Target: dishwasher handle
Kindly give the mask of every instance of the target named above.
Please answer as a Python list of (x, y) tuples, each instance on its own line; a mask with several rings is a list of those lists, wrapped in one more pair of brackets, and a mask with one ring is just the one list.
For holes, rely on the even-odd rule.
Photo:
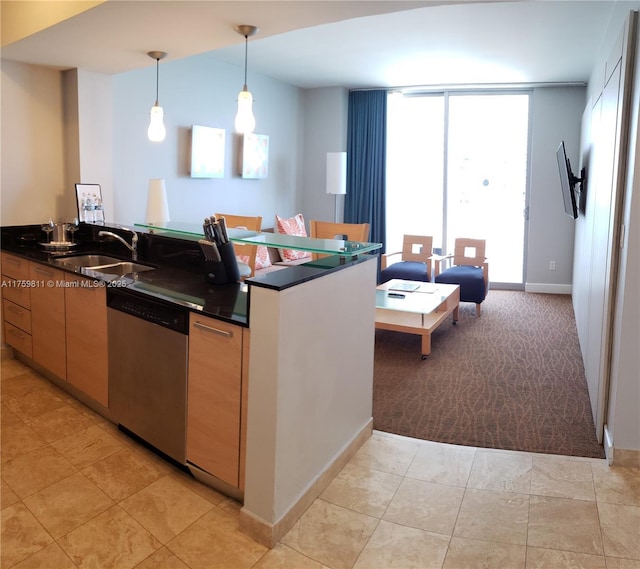
[(233, 332), (211, 327), (198, 322), (194, 322), (193, 326), (201, 330), (229, 338), (233, 338)]

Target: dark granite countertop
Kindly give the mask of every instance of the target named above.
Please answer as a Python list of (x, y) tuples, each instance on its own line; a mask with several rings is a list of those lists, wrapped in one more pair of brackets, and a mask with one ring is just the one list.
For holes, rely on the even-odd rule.
[(124, 260), (131, 260), (131, 255), (123, 245), (112, 239), (104, 241), (97, 237), (97, 232), (104, 229), (117, 232), (118, 226), (109, 224), (102, 226), (81, 224), (80, 230), (76, 235), (77, 245), (65, 251), (51, 251), (44, 248), (40, 242), (44, 235), (38, 225), (2, 227), (0, 247), (4, 251), (71, 273), (97, 279), (109, 286), (180, 305), (192, 311), (245, 327), (249, 325), (249, 299), (251, 287), (257, 286), (279, 291), (372, 258), (368, 255), (346, 261), (335, 256), (325, 257), (315, 261), (273, 272), (238, 283), (214, 285), (206, 281), (204, 267), (204, 259), (198, 243), (144, 232), (135, 227), (140, 236), (138, 251), (138, 262), (154, 266), (155, 270), (139, 272), (119, 277), (82, 269), (73, 270), (60, 264), (56, 261), (71, 255), (95, 253), (112, 256)]

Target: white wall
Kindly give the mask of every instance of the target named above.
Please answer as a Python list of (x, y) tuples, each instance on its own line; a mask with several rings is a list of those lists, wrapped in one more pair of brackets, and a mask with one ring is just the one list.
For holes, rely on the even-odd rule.
[[(640, 10), (640, 2), (618, 2), (599, 53), (600, 57), (592, 72), (589, 87), (589, 100), (585, 113), (583, 135), (584, 160), (591, 172), (590, 184), (587, 188), (586, 218), (579, 218), (576, 236), (576, 259), (574, 273), (574, 307), (593, 407), (596, 411), (596, 424), (604, 422), (607, 433), (605, 449), (615, 462), (640, 465), (640, 375), (640, 299), (638, 295), (640, 259), (639, 225), (640, 221), (640, 176), (636, 165), (640, 159), (639, 145), (640, 127), (640, 63), (636, 56), (634, 73), (621, 72), (631, 90), (629, 124), (619, 122), (618, 90), (616, 81), (604, 83), (612, 73), (618, 77), (619, 68), (615, 68), (622, 54), (623, 23), (631, 9)], [(621, 194), (621, 219), (626, 229), (620, 239), (617, 226), (610, 218), (612, 195)], [(620, 125), (627, 133), (629, 144), (628, 151), (620, 153), (615, 143)], [(611, 190), (618, 177), (614, 174), (618, 161), (622, 166), (622, 184)], [(611, 362), (610, 373), (607, 367), (609, 339)], [(619, 251), (619, 266), (615, 261), (615, 251)], [(640, 47), (636, 36), (636, 55)], [(606, 96), (610, 86), (613, 92), (611, 96)]]
[(1, 175), (0, 222), (3, 226), (39, 223), (51, 216), (56, 220), (75, 216), (75, 196), (73, 190), (66, 186), (64, 176), (64, 141), (62, 117), (63, 111), (63, 91), (62, 78), (59, 72), (39, 67), (2, 60), (1, 65)]
[[(304, 149), (302, 210), (306, 220), (320, 220), (333, 221), (335, 216), (336, 195), (326, 194), (326, 153), (331, 152), (339, 152), (346, 151), (347, 139), (348, 91), (343, 88), (319, 88), (304, 90), (305, 128)], [(343, 220), (344, 196), (337, 196), (337, 205), (339, 220)]]
[[(534, 88), (531, 112), (531, 159), (528, 237), (526, 264), (526, 288), (538, 292), (571, 292), (575, 221), (565, 213), (560, 188), (560, 181), (555, 152), (560, 142), (564, 139), (574, 174), (579, 175), (580, 126), (586, 91), (584, 87)], [(549, 261), (556, 261), (556, 271), (549, 270)], [(556, 285), (564, 285), (565, 290)]]
[[(164, 108), (167, 137), (163, 143), (148, 142), (146, 135), (149, 111), (155, 100), (156, 66), (115, 76), (113, 82), (113, 106), (114, 158), (113, 167), (115, 220), (130, 224), (144, 220), (148, 179), (165, 178), (171, 221), (199, 222), (216, 211), (244, 215), (263, 215), (263, 227), (272, 227), (274, 214), (285, 215), (294, 213), (301, 207), (299, 170), (302, 162), (303, 128), (302, 98), (299, 89), (249, 71), (248, 86), (254, 97), (254, 113), (256, 117), (256, 133), (269, 135), (269, 175), (264, 180), (244, 180), (237, 174), (239, 137), (233, 130), (237, 95), (243, 85), (243, 69), (216, 61), (206, 54), (172, 62), (170, 57), (160, 63), (159, 103)], [(225, 177), (220, 179), (193, 179), (188, 175), (190, 151), (190, 128), (194, 124), (226, 129)]]
[(251, 341), (248, 407), (246, 474), (244, 508), (257, 519), (270, 526), (277, 524), (370, 423), (372, 414), (372, 400), (376, 262), (371, 260), (280, 291), (254, 287), (251, 294)]
[[(614, 447), (613, 461), (640, 465), (640, 373), (640, 296), (638, 292), (640, 288), (640, 57), (640, 38), (636, 34), (635, 45), (636, 53), (632, 87), (629, 133), (629, 149), (627, 159), (622, 222), (625, 228), (624, 237), (620, 254), (614, 318), (611, 375), (606, 422)], [(633, 8), (640, 11), (640, 2), (634, 2)]]
[(99, 183), (101, 187), (105, 212), (114, 212), (113, 176), (113, 131), (112, 127), (114, 114), (113, 109), (112, 77), (83, 70), (76, 70), (78, 85), (78, 110), (79, 122), (78, 126), (79, 150), (79, 177), (67, 181), (72, 184), (79, 182), (84, 183)]

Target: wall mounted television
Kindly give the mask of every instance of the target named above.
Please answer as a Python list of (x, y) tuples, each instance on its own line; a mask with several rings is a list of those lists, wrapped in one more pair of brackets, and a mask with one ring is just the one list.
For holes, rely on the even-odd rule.
[[(582, 177), (577, 177), (572, 173), (570, 162), (566, 155), (566, 151), (564, 141), (562, 141), (557, 149), (556, 154), (560, 176), (561, 188), (565, 212), (575, 220), (578, 216), (578, 210), (579, 196), (582, 189), (582, 184), (584, 177), (584, 168), (581, 172)], [(579, 182), (580, 189), (575, 188)]]

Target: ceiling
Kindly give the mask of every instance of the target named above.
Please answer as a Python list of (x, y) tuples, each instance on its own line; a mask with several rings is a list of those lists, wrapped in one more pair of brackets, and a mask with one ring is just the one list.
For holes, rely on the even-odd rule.
[[(31, 2), (2, 0), (2, 38), (2, 58), (63, 69), (76, 67), (107, 74), (117, 74), (155, 64), (145, 53), (153, 49), (169, 52), (168, 61), (204, 53), (222, 61), (242, 66), (244, 61), (244, 38), (233, 31), (234, 24), (252, 24), (261, 28), (249, 41), (249, 74), (260, 73), (303, 88), (342, 86), (348, 88), (586, 82), (610, 19), (622, 19), (638, 2), (557, 0), (481, 2), (477, 0), (419, 1), (385, 0), (297, 0), (273, 1), (265, 0), (201, 1), (111, 0), (104, 2)], [(55, 6), (68, 8), (61, 16), (50, 14), (41, 22), (45, 10)], [(39, 10), (35, 19), (24, 6)]]

